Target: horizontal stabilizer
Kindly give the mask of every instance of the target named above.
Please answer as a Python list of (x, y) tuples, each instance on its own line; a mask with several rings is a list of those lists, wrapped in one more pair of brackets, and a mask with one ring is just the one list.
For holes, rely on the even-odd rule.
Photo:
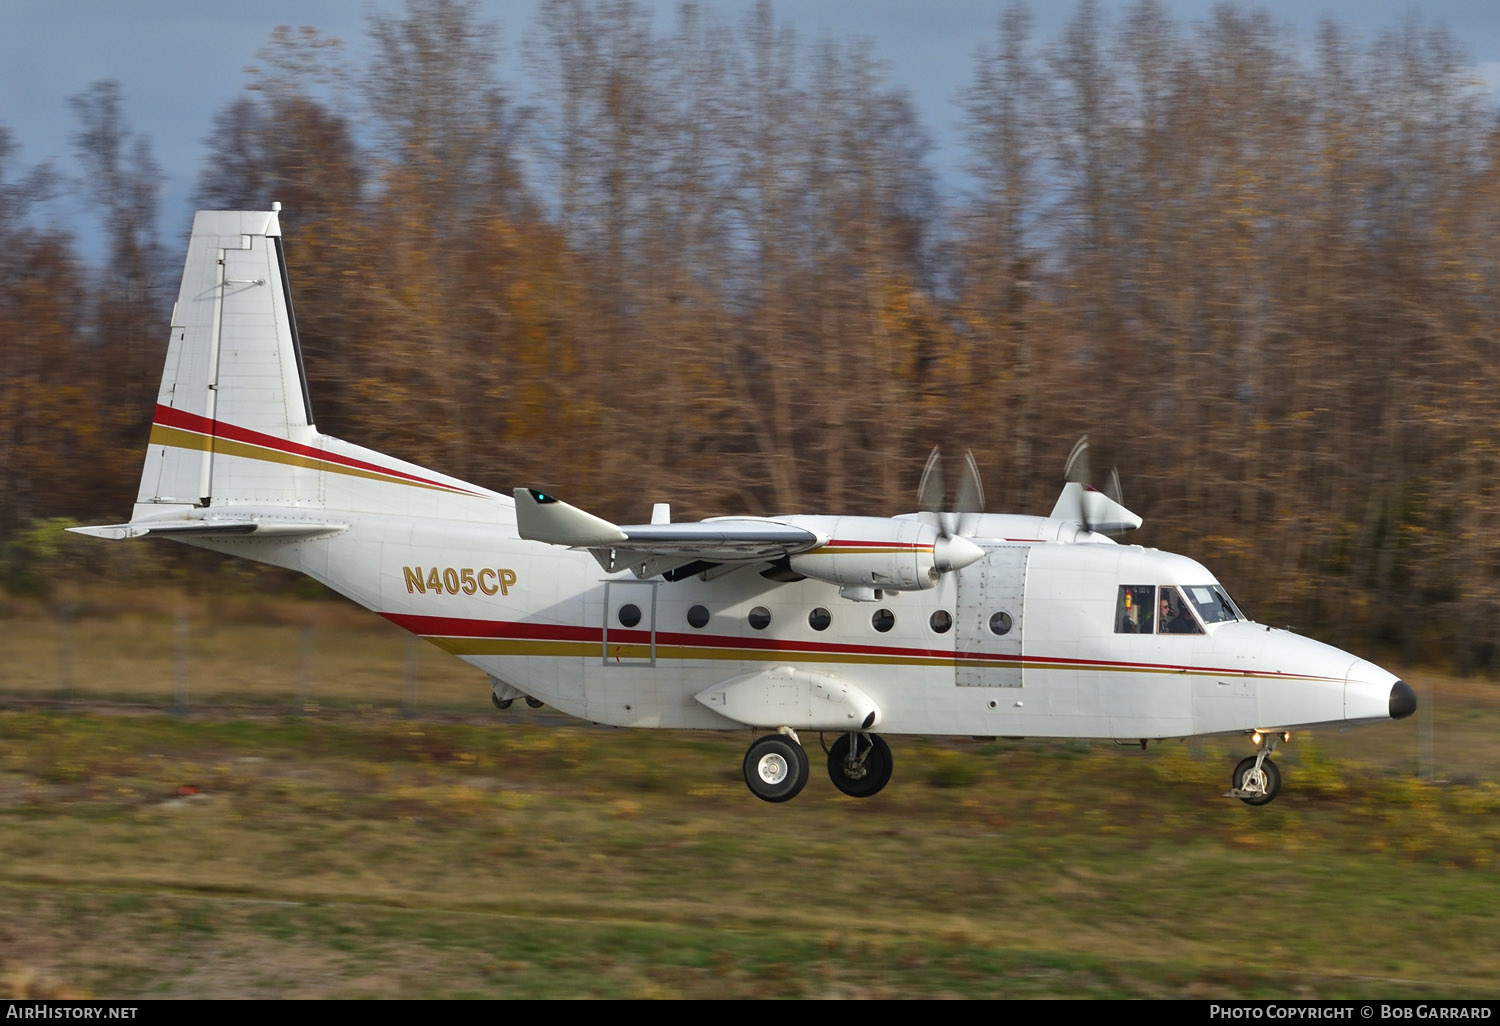
[(298, 522), (264, 522), (254, 519), (199, 519), (185, 520), (140, 521), (123, 524), (68, 528), (70, 532), (112, 540), (125, 540), (155, 535), (160, 536), (219, 538), (238, 536), (254, 536), (258, 538), (275, 538), (296, 539), (341, 532), (347, 528), (342, 524)]

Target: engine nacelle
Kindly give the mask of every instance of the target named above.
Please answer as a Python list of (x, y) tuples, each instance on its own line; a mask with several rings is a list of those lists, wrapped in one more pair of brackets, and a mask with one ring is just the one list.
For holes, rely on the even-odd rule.
[(908, 591), (934, 587), (942, 573), (968, 566), (983, 557), (985, 551), (964, 537), (943, 536), (935, 526), (916, 518), (836, 517), (787, 517), (784, 521), (809, 530), (828, 540), (817, 548), (790, 556), (790, 568), (804, 576), (845, 587)]

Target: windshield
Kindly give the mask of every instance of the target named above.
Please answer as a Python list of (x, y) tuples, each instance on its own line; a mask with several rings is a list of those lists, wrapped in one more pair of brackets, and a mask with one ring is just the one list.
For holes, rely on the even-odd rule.
[(1184, 590), (1203, 621), (1207, 624), (1245, 619), (1224, 590), (1218, 585), (1185, 586)]

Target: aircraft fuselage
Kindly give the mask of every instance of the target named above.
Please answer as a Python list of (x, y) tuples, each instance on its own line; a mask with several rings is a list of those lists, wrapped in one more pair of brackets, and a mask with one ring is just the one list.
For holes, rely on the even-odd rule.
[(492, 525), (373, 515), (351, 517), (348, 530), (331, 538), (293, 541), (215, 540), (197, 544), (302, 570), (522, 693), (585, 720), (618, 726), (725, 729), (744, 728), (694, 698), (719, 681), (784, 665), (846, 681), (871, 698), (883, 733), (1148, 739), (1388, 720), (1395, 676), (1329, 645), (1244, 620), (1204, 624), (1193, 634), (1123, 633), (1115, 629), (1121, 587), (1218, 586), (1215, 577), (1191, 559), (1139, 546), (986, 541), (985, 558), (921, 591), (885, 592), (877, 602), (854, 602), (820, 581), (775, 582), (746, 567), (710, 580), (638, 580), (630, 573), (603, 574), (592, 556), (515, 538), (505, 497), (496, 496)]

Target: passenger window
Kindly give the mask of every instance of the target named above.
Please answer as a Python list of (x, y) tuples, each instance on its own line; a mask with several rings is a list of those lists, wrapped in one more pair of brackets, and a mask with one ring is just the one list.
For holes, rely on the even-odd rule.
[(1161, 587), (1158, 604), (1158, 634), (1202, 634), (1203, 630), (1198, 624), (1189, 610), (1185, 601), (1176, 587)]
[(831, 613), (825, 608), (821, 607), (817, 607), (810, 613), (808, 618), (809, 624), (815, 631), (825, 631), (831, 624)]
[(1115, 633), (1153, 633), (1153, 602), (1155, 595), (1155, 586), (1120, 586), (1115, 619)]

